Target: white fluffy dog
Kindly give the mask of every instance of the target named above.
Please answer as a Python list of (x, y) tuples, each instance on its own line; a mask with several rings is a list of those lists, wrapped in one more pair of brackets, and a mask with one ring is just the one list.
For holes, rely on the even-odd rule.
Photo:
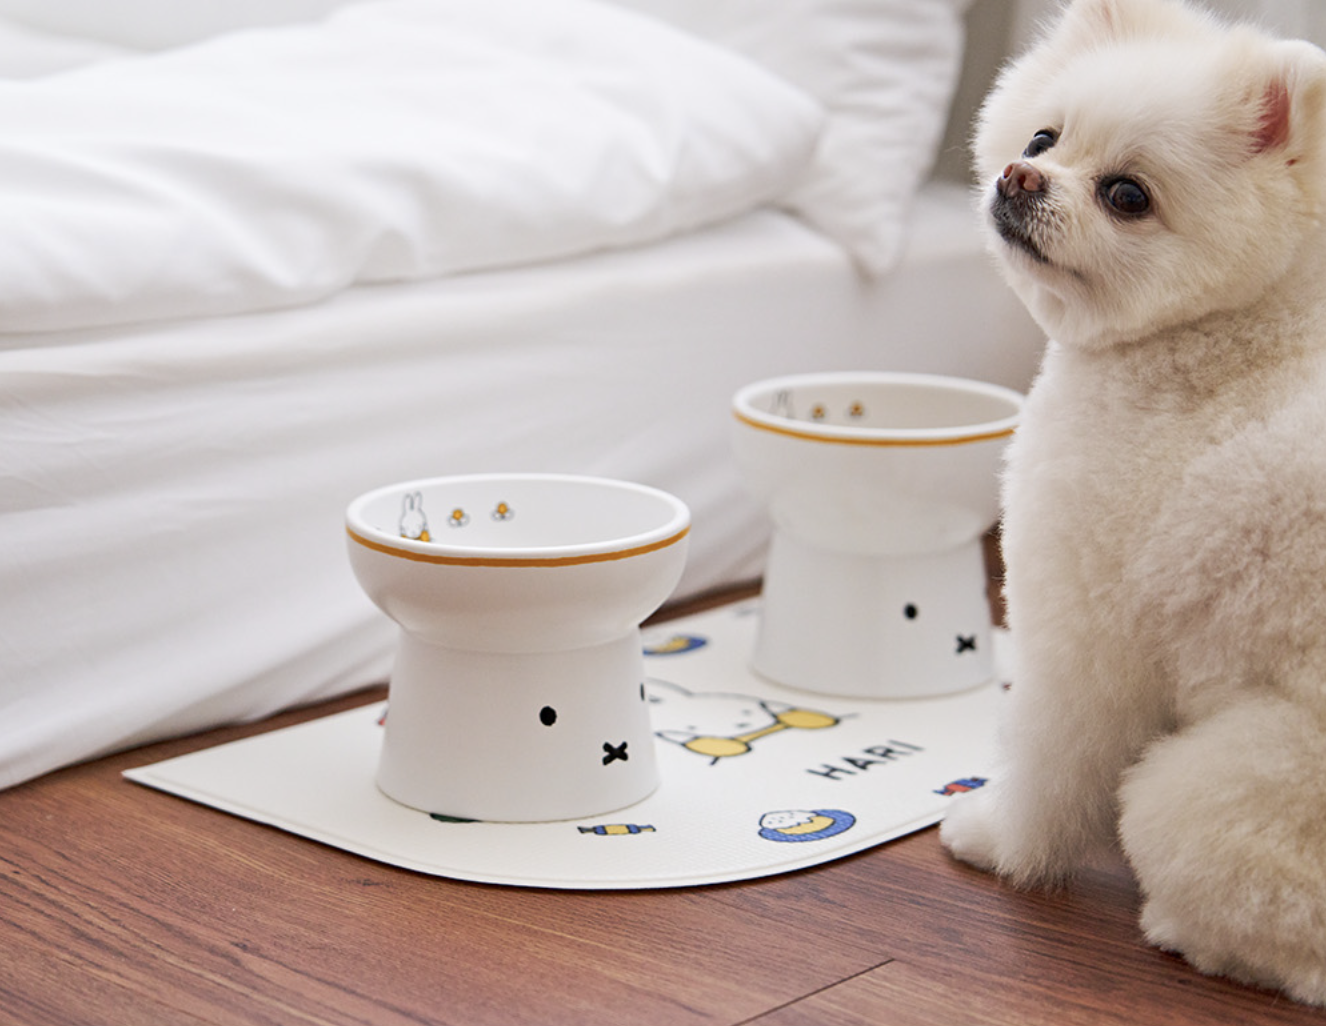
[(1326, 56), (1307, 44), (1275, 41), (1251, 28), (1224, 25), (1180, 0), (1076, 0), (1036, 46), (1003, 74), (982, 110), (975, 145), (990, 236), (1009, 281), (1052, 339), (1010, 453), (1004, 485), (1007, 599), (1017, 661), (998, 774), (987, 788), (957, 800), (941, 839), (957, 857), (1026, 885), (1062, 880), (1101, 847), (1120, 842), (1146, 896), (1142, 923), (1148, 937), (1203, 970), (1282, 988), (1301, 1000), (1326, 1004), (1326, 230)]

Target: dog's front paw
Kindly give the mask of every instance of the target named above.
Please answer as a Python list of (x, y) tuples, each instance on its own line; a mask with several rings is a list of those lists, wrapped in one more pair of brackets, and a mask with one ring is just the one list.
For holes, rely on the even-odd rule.
[(1017, 801), (1017, 792), (999, 791), (996, 785), (988, 785), (982, 790), (955, 798), (941, 826), (941, 842), (953, 856), (980, 869), (996, 873), (1020, 887), (1055, 886), (1071, 876), (1079, 863), (1084, 846), (1079, 824), (1071, 818), (1049, 816), (1046, 807)]
[(996, 871), (997, 840), (995, 828), (995, 805), (992, 794), (979, 791), (955, 798), (941, 825), (940, 840), (954, 857), (986, 871)]

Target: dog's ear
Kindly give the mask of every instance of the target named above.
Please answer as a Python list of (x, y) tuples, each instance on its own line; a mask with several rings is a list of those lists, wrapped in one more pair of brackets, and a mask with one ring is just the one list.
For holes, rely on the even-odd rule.
[(1118, 0), (1071, 0), (1062, 9), (1060, 17), (1050, 28), (1048, 36), (1056, 54), (1066, 55), (1119, 37), (1119, 30), (1122, 23)]
[(1326, 211), (1326, 54), (1308, 42), (1275, 42), (1253, 66), (1260, 69), (1249, 76), (1246, 63), (1237, 68), (1245, 74), (1242, 92), (1230, 96), (1243, 113), (1230, 125), (1247, 140), (1244, 152), (1262, 164), (1267, 187), (1274, 179), (1292, 183), (1305, 204), (1304, 212), (1316, 217)]
[(1118, 38), (1125, 34), (1125, 29), (1130, 20), (1130, 9), (1132, 5), (1123, 0), (1074, 0), (1066, 9), (1064, 19), (1066, 24), (1077, 23), (1081, 30), (1091, 32), (1094, 38)]
[(1099, 45), (1103, 41), (1120, 41), (1137, 38), (1186, 35), (1207, 30), (1211, 23), (1207, 15), (1179, 0), (1071, 0), (1065, 8), (1057, 30), (1059, 44), (1071, 47), (1076, 43), (1083, 47)]
[(1254, 152), (1261, 153), (1282, 148), (1289, 142), (1292, 106), (1290, 92), (1285, 78), (1277, 76), (1265, 85), (1261, 99), (1258, 123), (1253, 135)]
[(1326, 55), (1316, 47), (1304, 42), (1283, 42), (1275, 45), (1273, 55), (1274, 65), (1268, 76), (1258, 84), (1248, 100), (1257, 106), (1258, 116), (1253, 136), (1253, 148), (1256, 153), (1283, 152), (1291, 164), (1314, 155), (1326, 145)]
[(1072, 0), (1064, 11), (1063, 27), (1096, 41), (1122, 39), (1137, 34), (1150, 22), (1159, 5), (1153, 0), (1083, 0)]

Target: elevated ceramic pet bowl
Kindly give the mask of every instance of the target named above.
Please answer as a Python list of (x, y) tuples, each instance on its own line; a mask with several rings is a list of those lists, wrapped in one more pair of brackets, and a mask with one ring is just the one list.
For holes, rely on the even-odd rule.
[(658, 776), (647, 705), (639, 624), (670, 595), (683, 569), (690, 512), (680, 500), (658, 490), (619, 481), (560, 475), (464, 475), (396, 484), (363, 495), (346, 512), (351, 566), (369, 597), (402, 627), (377, 778), (380, 789), (402, 804), (455, 818), (502, 821), (554, 820), (595, 815), (636, 803), (657, 788)]
[(992, 678), (991, 628), (981, 537), (998, 516), (997, 469), (1022, 407), (1022, 396), (1003, 387), (956, 378), (892, 373), (842, 372), (772, 379), (745, 387), (734, 396), (736, 458), (750, 490), (768, 509), (775, 528), (765, 575), (762, 622), (753, 662), (754, 670), (777, 682), (815, 692), (858, 697), (921, 697), (961, 691)]

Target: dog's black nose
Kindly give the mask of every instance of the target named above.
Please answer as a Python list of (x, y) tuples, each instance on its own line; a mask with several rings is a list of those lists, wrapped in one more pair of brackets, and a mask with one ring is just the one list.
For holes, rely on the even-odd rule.
[(1024, 161), (1018, 161), (1008, 165), (996, 185), (1003, 197), (1011, 197), (1019, 193), (1041, 193), (1045, 186), (1045, 178), (1035, 167)]

